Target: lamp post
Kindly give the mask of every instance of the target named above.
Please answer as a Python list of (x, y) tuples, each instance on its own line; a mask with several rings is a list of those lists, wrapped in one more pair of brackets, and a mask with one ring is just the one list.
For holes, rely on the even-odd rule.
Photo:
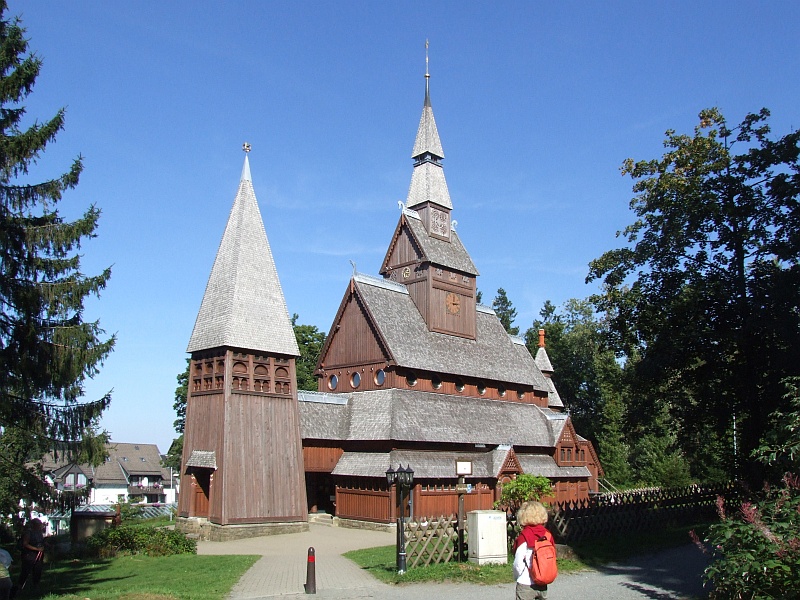
[(413, 483), (413, 477), (414, 473), (409, 464), (405, 469), (399, 464), (397, 471), (390, 467), (386, 472), (387, 483), (391, 489), (392, 484), (396, 484), (398, 503), (397, 530), (397, 570), (398, 574), (402, 574), (406, 572), (406, 557), (404, 535), (404, 525), (405, 509), (403, 493), (404, 487), (410, 489)]

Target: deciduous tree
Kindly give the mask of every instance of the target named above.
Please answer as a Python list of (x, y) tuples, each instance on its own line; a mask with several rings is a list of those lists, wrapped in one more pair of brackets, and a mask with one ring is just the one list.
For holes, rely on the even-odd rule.
[(733, 472), (733, 418), (738, 422), (740, 456), (747, 457), (765, 431), (768, 415), (782, 407), (782, 379), (800, 373), (800, 218), (800, 166), (798, 162), (800, 131), (773, 140), (767, 122), (768, 110), (746, 116), (742, 123), (731, 129), (718, 109), (703, 110), (693, 136), (666, 131), (665, 154), (656, 160), (625, 160), (621, 171), (634, 179), (632, 207), (637, 220), (620, 233), (628, 242), (625, 247), (607, 252), (591, 263), (588, 281), (603, 280), (604, 292), (593, 299), (597, 307), (608, 314), (618, 350), (639, 353), (635, 381), (640, 387), (638, 413), (656, 409), (667, 398), (670, 412), (685, 438), (727, 440), (729, 467)]

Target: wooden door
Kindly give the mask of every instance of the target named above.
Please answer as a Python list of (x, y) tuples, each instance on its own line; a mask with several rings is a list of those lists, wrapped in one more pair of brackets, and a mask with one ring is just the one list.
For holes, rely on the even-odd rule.
[(195, 472), (193, 476), (194, 481), (192, 486), (193, 494), (193, 505), (192, 516), (208, 518), (209, 509), (210, 470), (203, 469)]

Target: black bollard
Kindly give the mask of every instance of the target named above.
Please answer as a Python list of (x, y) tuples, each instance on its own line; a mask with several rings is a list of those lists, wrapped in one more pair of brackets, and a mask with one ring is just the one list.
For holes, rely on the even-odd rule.
[(306, 594), (316, 594), (315, 560), (315, 550), (313, 547), (309, 547), (308, 551), (307, 566), (307, 578), (304, 586)]

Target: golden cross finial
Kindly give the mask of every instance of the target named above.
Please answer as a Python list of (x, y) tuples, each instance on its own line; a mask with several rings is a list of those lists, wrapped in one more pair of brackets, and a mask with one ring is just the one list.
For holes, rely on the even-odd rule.
[(242, 148), (245, 153), (249, 153), (251, 151), (251, 147), (250, 143), (246, 142), (244, 142), (242, 146)]
[(425, 43), (426, 53), (426, 71), (425, 76), (426, 78), (430, 77), (429, 72), (429, 58), (428, 54), (429, 42), (427, 38)]

